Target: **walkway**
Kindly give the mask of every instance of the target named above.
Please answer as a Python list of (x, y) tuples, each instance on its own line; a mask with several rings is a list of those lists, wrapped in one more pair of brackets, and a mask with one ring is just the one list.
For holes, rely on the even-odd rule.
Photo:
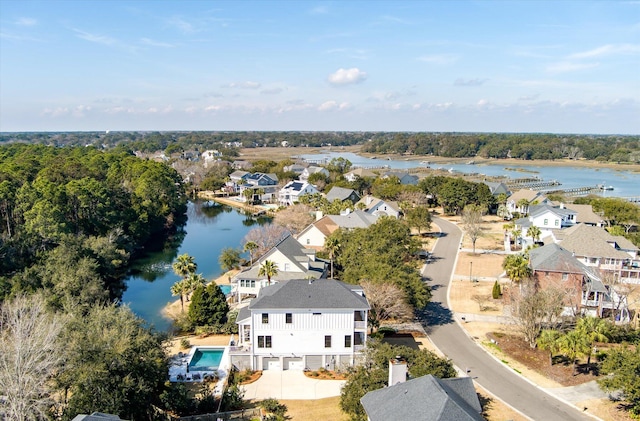
[(253, 383), (241, 386), (245, 393), (243, 399), (258, 400), (270, 398), (290, 400), (312, 400), (340, 396), (341, 388), (347, 382), (343, 380), (320, 380), (307, 377), (301, 370), (264, 370), (261, 377)]
[(574, 407), (555, 398), (551, 395), (506, 367), (469, 338), (466, 333), (455, 320), (448, 304), (448, 290), (460, 245), (461, 231), (456, 225), (439, 218), (434, 218), (434, 222), (438, 225), (443, 233), (436, 242), (433, 252), (435, 259), (424, 267), (423, 276), (429, 280), (433, 296), (426, 310), (421, 316), (429, 337), (436, 347), (464, 372), (468, 372), (478, 384), (518, 411), (534, 420), (557, 421), (585, 420), (592, 419), (589, 415), (579, 411)]

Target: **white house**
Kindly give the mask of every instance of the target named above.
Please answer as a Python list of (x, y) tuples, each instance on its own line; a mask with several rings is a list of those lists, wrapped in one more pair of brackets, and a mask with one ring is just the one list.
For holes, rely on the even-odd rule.
[(308, 278), (317, 279), (326, 275), (327, 264), (324, 260), (316, 259), (316, 252), (302, 245), (291, 236), (287, 236), (263, 255), (250, 267), (236, 274), (232, 279), (232, 283), (236, 283), (236, 292), (239, 298), (249, 295), (253, 296), (257, 295), (261, 288), (268, 285), (268, 277), (259, 274), (260, 268), (264, 261), (268, 260), (274, 263), (277, 269), (277, 274), (271, 278), (271, 283), (292, 279), (304, 279)]
[(401, 210), (397, 202), (393, 201), (386, 201), (375, 197), (370, 195), (367, 195), (360, 200), (356, 206), (357, 208), (360, 203), (364, 208), (365, 212), (378, 216), (389, 216), (397, 218), (401, 215)]
[(559, 207), (554, 207), (546, 204), (540, 205), (533, 205), (529, 207), (529, 216), (515, 221), (515, 225), (521, 229), (521, 236), (526, 242), (533, 243), (533, 239), (526, 234), (531, 226), (539, 228), (541, 232), (540, 239), (545, 237), (555, 230), (559, 230), (565, 228), (575, 225), (576, 217), (576, 212), (566, 208), (562, 205)]
[(323, 174), (327, 178), (330, 174), (328, 170), (322, 167), (316, 166), (309, 166), (303, 170), (299, 176), (299, 180), (304, 181), (306, 182), (312, 174), (319, 173)]
[(375, 215), (369, 214), (361, 210), (357, 210), (344, 215), (327, 215), (317, 220), (300, 232), (296, 238), (303, 246), (319, 250), (324, 248), (324, 244), (327, 237), (339, 228), (347, 229), (362, 228), (367, 228), (377, 221), (379, 215)]
[[(529, 189), (522, 189), (513, 193), (512, 195), (508, 197), (506, 205), (509, 212), (512, 214), (517, 212), (521, 214), (528, 214), (530, 205), (549, 203), (548, 199), (541, 192)], [(526, 205), (520, 203), (526, 202)]]
[(214, 162), (219, 159), (222, 155), (218, 150), (205, 150), (201, 155), (201, 157), (204, 162), (204, 167), (207, 168), (209, 164), (213, 163)]
[(312, 194), (319, 193), (315, 186), (306, 182), (298, 181), (291, 181), (284, 186), (279, 192), (278, 197), (278, 201), (281, 206), (289, 206), (294, 204), (299, 201), (300, 196), (307, 194)]
[(297, 370), (326, 368), (330, 370), (353, 365), (365, 348), (369, 305), (360, 287), (329, 279), (307, 280), (300, 279), (280, 282), (263, 288), (257, 298), (253, 299), (249, 305), (240, 309), (237, 319), (239, 330), (238, 344), (230, 349), (231, 363), (239, 369), (268, 370)]
[(378, 177), (378, 174), (371, 170), (363, 168), (357, 168), (344, 174), (345, 179), (350, 182), (354, 182), (359, 178), (374, 178)]

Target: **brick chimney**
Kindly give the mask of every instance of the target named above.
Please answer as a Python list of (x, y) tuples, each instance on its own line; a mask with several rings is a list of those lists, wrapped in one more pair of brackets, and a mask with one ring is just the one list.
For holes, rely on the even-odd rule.
[(389, 375), (388, 386), (392, 386), (401, 383), (405, 382), (407, 378), (407, 365), (406, 361), (401, 356), (397, 356), (389, 361)]

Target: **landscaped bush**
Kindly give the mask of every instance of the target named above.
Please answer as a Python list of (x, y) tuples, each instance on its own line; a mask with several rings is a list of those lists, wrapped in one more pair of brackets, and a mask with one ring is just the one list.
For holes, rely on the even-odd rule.
[(182, 349), (187, 349), (191, 347), (190, 341), (186, 338), (184, 338), (180, 340), (180, 345)]

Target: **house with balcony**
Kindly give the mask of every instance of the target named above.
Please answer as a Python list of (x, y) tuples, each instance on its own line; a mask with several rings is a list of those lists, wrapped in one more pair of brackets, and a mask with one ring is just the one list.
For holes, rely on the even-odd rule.
[(230, 349), (231, 363), (239, 369), (268, 370), (316, 370), (322, 368), (333, 370), (356, 364), (365, 348), (369, 305), (361, 287), (330, 279), (292, 279), (279, 282), (261, 289), (258, 296), (239, 311), (237, 318), (239, 331), (237, 344)]
[(536, 283), (536, 287), (540, 289), (559, 289), (564, 293), (563, 306), (563, 315), (571, 316), (586, 315), (602, 317), (605, 310), (621, 310), (621, 303), (616, 301), (618, 298), (614, 291), (603, 283), (599, 271), (595, 268), (586, 266), (568, 250), (555, 243), (551, 243), (542, 247), (531, 249), (529, 253), (530, 259), (529, 263), (532, 270), (532, 276)]
[(232, 277), (231, 283), (235, 285), (235, 290), (239, 302), (246, 297), (254, 297), (258, 295), (260, 289), (268, 285), (269, 281), (267, 277), (260, 274), (260, 268), (266, 259), (276, 264), (277, 274), (271, 277), (271, 283), (294, 279), (318, 279), (327, 275), (327, 262), (316, 258), (316, 251), (301, 245), (293, 236), (287, 236), (278, 243), (247, 268)]
[(278, 195), (278, 203), (282, 206), (290, 206), (298, 202), (300, 197), (305, 194), (314, 194), (319, 193), (316, 187), (311, 184), (301, 181), (291, 181), (279, 190)]
[(621, 283), (640, 284), (640, 252), (639, 248), (622, 236), (614, 236), (602, 228), (584, 224), (579, 224), (552, 234), (553, 240), (565, 249), (573, 253), (578, 260), (587, 266), (597, 268), (604, 277), (611, 277)]

